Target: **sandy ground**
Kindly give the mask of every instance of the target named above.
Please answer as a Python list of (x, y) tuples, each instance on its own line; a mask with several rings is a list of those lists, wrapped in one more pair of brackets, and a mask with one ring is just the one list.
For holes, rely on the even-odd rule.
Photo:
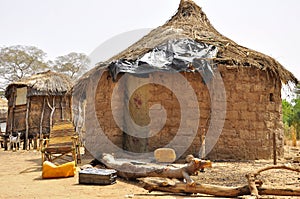
[[(212, 198), (212, 197), (184, 196), (155, 192), (149, 193), (145, 190), (139, 187), (134, 183), (129, 183), (123, 180), (119, 179), (116, 184), (107, 186), (90, 186), (78, 184), (78, 175), (71, 178), (48, 180), (41, 179), (41, 156), (39, 151), (24, 151), (22, 150), (14, 152), (10, 151), (4, 151), (0, 148), (0, 198), (146, 198), (159, 198), (163, 199), (176, 198)], [(194, 178), (204, 183), (208, 183), (231, 186), (246, 185), (245, 173), (250, 170), (254, 170), (271, 164), (271, 161), (253, 161), (251, 162), (235, 163), (221, 162), (213, 164), (213, 168), (208, 170), (204, 173), (200, 173)], [(278, 186), (300, 188), (300, 174), (288, 171), (273, 171), (266, 173), (263, 177), (264, 183), (269, 186)], [(279, 163), (289, 163), (289, 160), (282, 159)], [(291, 163), (295, 166), (299, 166), (299, 163)], [(297, 154), (299, 150), (294, 150)]]
[(43, 180), (41, 177), (41, 157), (40, 152), (28, 151), (16, 151), (18, 152), (4, 151), (1, 148), (0, 155), (0, 198), (123, 198), (130, 197), (134, 194), (148, 194), (145, 190), (136, 186), (120, 181), (113, 185), (107, 186), (86, 186), (78, 184), (78, 175), (71, 178), (47, 180)]

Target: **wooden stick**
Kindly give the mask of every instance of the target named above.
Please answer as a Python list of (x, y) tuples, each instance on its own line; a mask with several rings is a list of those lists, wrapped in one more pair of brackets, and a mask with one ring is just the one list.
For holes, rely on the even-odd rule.
[(29, 145), (28, 141), (29, 127), (29, 114), (30, 102), (30, 98), (27, 98), (26, 113), (25, 124), (26, 122), (26, 129), (24, 143), (24, 149), (27, 150), (28, 150), (28, 145)]
[[(296, 168), (284, 165), (279, 165), (281, 166), (274, 165), (276, 166), (271, 166), (260, 169), (255, 172), (247, 174), (246, 173), (246, 177), (248, 181), (248, 185), (252, 196), (258, 196), (259, 194), (258, 187), (257, 189), (256, 183), (257, 179), (255, 178), (262, 173), (262, 172), (275, 169), (283, 169), (298, 172), (300, 172), (300, 168)], [(277, 192), (277, 191), (278, 190), (273, 190), (269, 193)], [(268, 192), (271, 189), (267, 189)], [(278, 191), (279, 194), (281, 192), (279, 191)], [(260, 185), (261, 187), (261, 184)]]
[(40, 147), (39, 145), (41, 151), (42, 147), (42, 141), (43, 137), (42, 139), (43, 131), (43, 123), (44, 117), (45, 107), (46, 101), (44, 96), (43, 100), (43, 103), (41, 115), (40, 120), (40, 124), (39, 135), (40, 133), (39, 138), (40, 142), (39, 140)]
[(257, 196), (259, 195), (258, 190), (256, 186), (256, 181), (255, 183), (256, 179), (256, 176), (253, 174), (247, 174), (246, 177), (248, 181), (248, 184), (250, 192), (252, 196)]
[(299, 173), (300, 171), (300, 167), (298, 167), (298, 168), (285, 165), (274, 165), (276, 166), (271, 166), (260, 169), (253, 173), (256, 175), (256, 176), (265, 171), (276, 169), (283, 169), (292, 171), (297, 172)]

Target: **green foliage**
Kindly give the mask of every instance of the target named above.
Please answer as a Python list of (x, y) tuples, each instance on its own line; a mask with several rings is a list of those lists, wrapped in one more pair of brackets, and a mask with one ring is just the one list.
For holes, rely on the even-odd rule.
[[(286, 130), (290, 128), (292, 126), (296, 129), (297, 135), (297, 139), (300, 139), (300, 92), (299, 94), (296, 90), (297, 96), (295, 99), (293, 99), (291, 103), (285, 100), (282, 101), (283, 119), (284, 125), (285, 123), (285, 128)], [(297, 88), (300, 88), (298, 84)]]
[(286, 137), (289, 141), (292, 137), (291, 134), (291, 130), (290, 126), (286, 123), (284, 123), (284, 133), (285, 139)]
[(291, 104), (286, 100), (284, 99), (282, 102), (282, 108), (283, 116), (283, 120), (284, 124), (288, 124), (286, 125), (290, 126), (292, 125), (293, 112), (293, 108), (292, 104)]
[(297, 134), (297, 139), (299, 139), (300, 137), (300, 99), (299, 94), (297, 98), (297, 99), (294, 100), (293, 113), (292, 125), (295, 127)]

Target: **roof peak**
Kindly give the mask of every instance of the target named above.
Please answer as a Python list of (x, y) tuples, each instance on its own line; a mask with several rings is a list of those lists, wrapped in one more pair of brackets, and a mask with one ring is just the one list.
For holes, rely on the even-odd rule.
[(179, 7), (176, 13), (167, 23), (174, 21), (183, 21), (186, 23), (189, 18), (193, 19), (191, 20), (193, 21), (198, 20), (196, 21), (202, 24), (197, 24), (197, 25), (201, 25), (207, 28), (211, 29), (212, 26), (209, 20), (204, 12), (203, 12), (201, 7), (197, 5), (194, 1), (190, 0), (181, 0), (179, 6)]
[(261, 53), (239, 45), (229, 38), (226, 37), (217, 31), (210, 22), (208, 18), (201, 8), (192, 0), (180, 0), (179, 8), (175, 14), (163, 25), (153, 30), (148, 34), (125, 50), (106, 61), (109, 62), (116, 61), (122, 59), (131, 60), (135, 60), (149, 52), (154, 48), (172, 39), (184, 38), (188, 38), (198, 42), (202, 42), (208, 44), (216, 46), (218, 48), (218, 52), (217, 56), (214, 60), (216, 63), (236, 67), (254, 67), (261, 70), (265, 70), (278, 77), (285, 83), (289, 81), (297, 83), (298, 81), (293, 74), (286, 70), (282, 65), (272, 58)]

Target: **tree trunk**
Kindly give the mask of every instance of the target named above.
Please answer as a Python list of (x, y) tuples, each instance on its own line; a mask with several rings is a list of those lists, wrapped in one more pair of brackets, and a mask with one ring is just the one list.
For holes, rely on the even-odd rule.
[(281, 166), (271, 166), (258, 170), (255, 172), (247, 174), (246, 177), (248, 180), (248, 185), (237, 187), (228, 187), (212, 185), (204, 184), (197, 184), (197, 183), (192, 186), (182, 182), (176, 179), (171, 179), (173, 180), (162, 178), (147, 178), (139, 179), (141, 182), (141, 186), (147, 190), (152, 191), (162, 191), (174, 193), (198, 193), (205, 194), (222, 197), (234, 197), (246, 195), (250, 195), (257, 197), (260, 195), (266, 195), (289, 196), (300, 196), (300, 188), (293, 189), (289, 188), (276, 188), (262, 187), (262, 182), (256, 179), (256, 176), (265, 171), (276, 169), (283, 169), (298, 172), (300, 172), (300, 168), (296, 168), (283, 165)]
[(50, 109), (51, 109), (50, 117), (49, 121), (50, 120), (49, 124), (50, 122), (50, 133), (52, 131), (53, 123), (53, 117), (55, 110), (55, 96), (53, 96), (52, 105), (52, 107), (50, 104), (48, 98), (47, 99), (47, 104)]
[(108, 154), (104, 154), (101, 162), (107, 166), (107, 167), (112, 168), (118, 171), (118, 175), (125, 178), (129, 179), (133, 179), (145, 177), (161, 177), (170, 178), (185, 179), (188, 184), (193, 184), (194, 182), (190, 177), (190, 175), (193, 175), (198, 171), (204, 168), (211, 167), (211, 162), (202, 160), (195, 158), (189, 163), (180, 168), (169, 166), (163, 166), (155, 164), (135, 164), (128, 161), (127, 162), (121, 161), (116, 160), (112, 155)]
[[(206, 194), (219, 197), (234, 197), (247, 195), (251, 195), (256, 198), (260, 195), (294, 196), (300, 196), (300, 188), (290, 189), (292, 188), (276, 188), (262, 187), (262, 182), (256, 178), (262, 172), (274, 169), (283, 169), (298, 172), (300, 172), (300, 168), (296, 168), (283, 165), (279, 166), (271, 166), (260, 169), (255, 172), (248, 173), (246, 177), (248, 180), (248, 185), (236, 187), (229, 187), (196, 183), (189, 177), (203, 168), (211, 167), (211, 163), (209, 161), (205, 161), (195, 158), (189, 163), (180, 168), (172, 166), (165, 166), (149, 163), (140, 163), (136, 164), (136, 162), (128, 160), (116, 160), (112, 155), (104, 154), (101, 162), (109, 168), (117, 170), (118, 176), (130, 179), (137, 179), (141, 182), (140, 185), (145, 189), (151, 191), (159, 191), (175, 193), (185, 193), (189, 194), (194, 193)], [(180, 181), (177, 179), (184, 179), (185, 182)]]
[[(206, 194), (218, 197), (235, 197), (247, 195), (250, 195), (251, 193), (248, 185), (237, 187), (230, 187), (220, 186), (205, 184), (195, 184), (194, 186), (190, 186), (176, 179), (156, 178), (152, 177), (150, 178), (145, 178), (139, 179), (141, 186), (145, 189), (151, 191), (160, 191), (174, 193), (185, 193), (190, 194), (195, 193)], [(300, 189), (289, 189), (281, 188), (283, 189), (278, 189), (263, 187), (258, 187), (258, 195), (266, 195), (289, 196), (300, 196)]]

